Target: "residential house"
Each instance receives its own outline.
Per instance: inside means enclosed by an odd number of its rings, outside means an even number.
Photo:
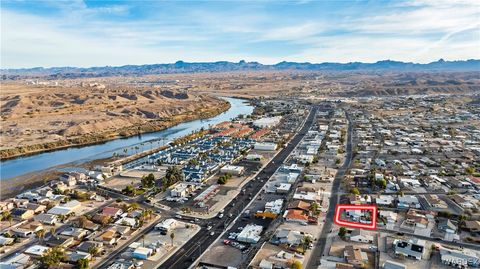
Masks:
[[[368,262],[368,258],[367,253],[361,250],[360,248],[352,246],[353,245],[349,245],[344,247],[344,257],[346,261],[350,264],[354,265],[356,267],[364,267]]]
[[[19,253],[18,255],[14,255],[14,256],[2,262],[0,262],[0,268],[5,269],[21,269],[28,268],[31,262],[31,258],[30,256],[23,253]]]
[[[42,255],[50,249],[50,248],[45,246],[39,245],[33,245],[25,250],[24,253],[38,258],[39,257],[44,256]]]
[[[425,244],[426,244],[425,240],[417,239],[419,238],[416,238],[412,239],[408,240],[410,241],[405,241],[398,239],[394,240],[394,253],[397,255],[417,259],[415,260],[420,260],[422,259],[425,252]]]
[[[64,183],[69,187],[72,187],[76,185],[77,181],[75,177],[75,176],[69,174],[65,174],[60,176],[60,180]]]
[[[464,196],[461,196],[457,194],[454,195],[449,198],[464,209],[470,209],[475,208],[475,205],[466,199],[465,198]]]
[[[287,209],[289,209],[302,210],[305,214],[309,214],[310,210],[311,203],[310,205],[310,203],[299,200],[296,200],[288,204]]]
[[[11,229],[10,232],[12,232],[14,236],[19,237],[26,238],[32,236],[34,233],[35,232],[27,228],[16,227],[16,228]]]
[[[119,208],[113,207],[106,207],[102,210],[102,214],[110,217],[115,218],[119,216],[123,213],[123,210]]]
[[[379,197],[375,199],[375,203],[379,206],[384,207],[389,207],[393,205],[394,200],[393,196],[387,195],[380,195]]]
[[[437,226],[439,230],[448,233],[456,233],[457,229],[457,225],[453,223],[450,219],[440,219],[438,224]]]
[[[14,208],[14,203],[12,201],[8,200],[4,201],[0,201],[0,210],[1,212],[8,211],[9,211]]]
[[[476,220],[467,220],[466,222],[465,220],[464,230],[468,231],[472,233],[480,234],[480,221]]]
[[[81,252],[77,251],[71,252],[73,251],[68,251],[64,254],[66,254],[66,260],[71,263],[76,263],[81,259],[85,259],[89,260],[92,258],[91,254],[90,254],[86,252]]]
[[[280,229],[276,230],[274,235],[270,241],[274,244],[281,245],[285,245],[291,248],[295,248],[301,245],[305,237],[308,236],[313,238],[313,236],[309,234],[307,234],[303,232],[287,229]]]
[[[420,204],[417,197],[412,195],[404,195],[406,196],[402,196],[398,197],[398,202],[397,207],[400,209],[417,208],[417,209],[421,208]]]
[[[0,246],[3,246],[10,245],[14,243],[15,238],[1,236],[0,234]]]
[[[105,244],[109,245],[113,245],[117,241],[116,236],[116,231],[112,229],[107,229],[103,234],[102,233],[98,239]]]
[[[35,215],[36,214],[42,213],[46,210],[46,206],[44,205],[32,203],[28,203],[25,207],[27,209],[33,210]]]
[[[47,246],[54,247],[58,246],[60,247],[67,248],[73,244],[74,242],[74,238],[69,236],[51,236],[48,240],[44,241]]]
[[[439,197],[440,196],[431,194],[432,195],[424,195],[425,199],[430,207],[434,209],[447,209],[448,207],[447,203],[439,198]]]
[[[44,224],[53,225],[56,223],[57,223],[58,219],[57,215],[50,214],[44,213],[37,215],[34,218],[34,220],[40,222]]]
[[[47,213],[57,215],[64,215],[64,216],[74,212],[74,211],[79,209],[80,207],[81,209],[81,204],[79,201],[75,200],[72,200],[64,204],[60,204],[50,209]]]
[[[85,229],[79,228],[71,227],[67,229],[66,229],[60,233],[60,235],[73,237],[76,240],[80,240],[84,238],[88,233],[89,232]]]
[[[94,222],[90,220],[86,220],[83,224],[83,228],[88,230],[91,231],[97,231],[100,227],[100,225],[95,223]]]
[[[383,210],[379,211],[380,216],[379,220],[384,219],[386,223],[385,223],[386,225],[391,224],[395,224],[397,220],[398,214],[392,211],[388,211]]]
[[[14,219],[21,220],[28,220],[33,218],[34,216],[34,211],[29,209],[23,208],[15,208],[11,210],[11,214]]]
[[[349,236],[350,241],[358,242],[363,243],[373,243],[373,236],[369,233],[366,231],[362,229],[356,229],[352,231]]]
[[[88,253],[90,249],[94,247],[98,249],[100,253],[101,251],[102,253],[104,246],[103,248],[103,243],[94,241],[85,241],[76,247],[76,250],[83,252],[87,252]]]
[[[285,221],[291,222],[295,222],[299,223],[303,225],[307,225],[309,220],[309,218],[307,214],[306,216],[302,210],[291,209],[285,211],[284,216]]]

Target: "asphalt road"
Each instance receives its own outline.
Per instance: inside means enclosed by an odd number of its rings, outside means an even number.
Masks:
[[[321,265],[320,261],[325,249],[327,237],[332,227],[335,211],[338,199],[340,184],[344,176],[350,165],[352,158],[352,142],[353,128],[350,120],[347,113],[347,119],[349,120],[348,131],[348,136],[345,160],[343,164],[337,171],[336,175],[332,184],[332,191],[329,202],[329,206],[324,223],[321,234],[318,239],[316,244],[312,250],[311,257],[305,269],[317,269]]]
[[[312,108],[304,125],[301,129],[291,140],[260,172],[255,180],[250,182],[250,186],[244,195],[240,194],[231,202],[225,207],[224,218],[222,219],[215,218],[205,221],[213,226],[209,232],[205,226],[181,248],[166,261],[157,268],[183,269],[190,267],[195,260],[213,243],[217,240],[219,234],[223,232],[224,230],[248,204],[252,198],[262,189],[266,182],[283,163],[313,124],[316,112],[318,107]],[[213,236],[210,232],[214,232]],[[233,216],[229,217],[230,213]]]

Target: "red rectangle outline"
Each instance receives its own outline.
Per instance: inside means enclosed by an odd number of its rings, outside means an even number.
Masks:
[[[377,217],[377,212],[378,210],[376,205],[361,205],[341,204],[337,204],[336,207],[335,212],[334,223],[340,226],[343,226],[351,228],[359,228],[372,230],[376,230],[377,222],[376,223]],[[372,212],[372,223],[370,224],[363,224],[356,222],[349,221],[345,221],[340,219],[342,210],[371,210]]]

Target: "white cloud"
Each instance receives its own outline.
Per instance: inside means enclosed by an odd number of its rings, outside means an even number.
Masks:
[[[480,8],[476,2],[464,1],[457,2],[431,1],[397,2],[374,15],[367,4],[355,13],[347,12],[335,18],[319,15],[315,17],[296,15],[283,20],[283,15],[256,7],[240,7],[236,9],[210,10],[186,9],[182,14],[172,13],[170,17],[154,16],[122,20],[108,20],[108,15],[122,16],[131,13],[131,7],[124,5],[113,5],[105,7],[87,7],[83,1],[63,2],[47,2],[61,11],[57,16],[42,16],[1,8],[1,44],[2,68],[42,66],[96,66],[174,62],[178,60],[193,61],[244,60],[274,63],[284,60],[318,62],[328,61],[337,62],[363,61],[370,62],[386,59],[419,62],[427,62],[439,59],[459,59],[480,58],[480,41],[479,28]],[[258,48],[272,46],[271,50]],[[317,3],[312,1],[305,8]]]

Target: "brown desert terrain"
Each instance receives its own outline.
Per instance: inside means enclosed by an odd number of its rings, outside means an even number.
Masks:
[[[243,71],[144,75],[140,76],[117,76],[86,78],[71,78],[53,79],[49,77],[21,77],[2,81],[0,97],[1,113],[2,119],[0,157],[4,159],[64,147],[97,143],[123,136],[127,136],[164,129],[184,121],[210,117],[228,109],[229,103],[214,96],[228,96],[246,98],[292,97],[299,98],[324,98],[409,95],[416,94],[468,94],[480,92],[479,72],[404,72],[382,71],[340,71],[332,72],[310,71],[276,71]]]
[[[67,86],[35,85],[28,85],[24,82],[17,82],[2,83],[0,99],[2,121],[0,154],[2,159],[64,147],[101,142],[122,136],[129,136],[141,133],[162,130],[178,123],[195,119],[208,117],[221,113],[229,108],[229,102],[204,94],[191,94],[185,91],[138,87],[120,87],[116,85],[85,83],[79,85],[70,81]],[[68,84],[62,81],[62,85]]]

